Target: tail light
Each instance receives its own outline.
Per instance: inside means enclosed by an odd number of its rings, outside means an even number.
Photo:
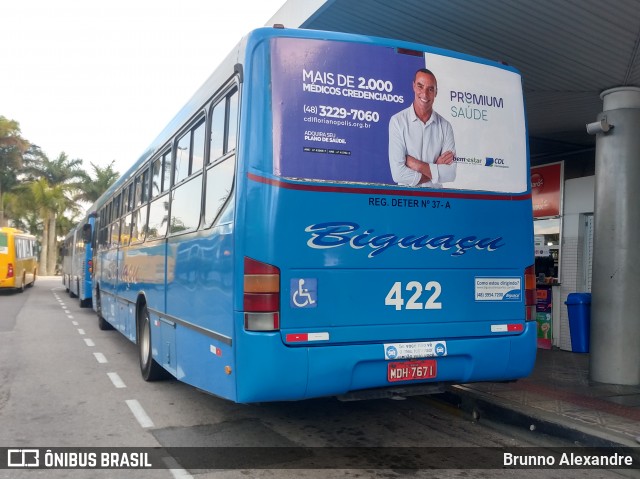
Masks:
[[[93,265],[92,260],[89,260],[88,263],[88,270],[89,274],[92,274],[93,272]]]
[[[14,268],[12,263],[8,263],[7,278],[13,278],[14,276]]]
[[[246,331],[277,331],[280,327],[279,321],[280,297],[280,271],[277,267],[245,257],[244,262],[244,293],[243,297],[244,325]]]
[[[536,321],[536,303],[537,299],[536,294],[536,287],[535,266],[531,265],[525,269],[524,279],[525,287],[525,317],[526,321]]]

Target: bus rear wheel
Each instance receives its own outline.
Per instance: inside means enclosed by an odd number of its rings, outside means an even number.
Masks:
[[[102,313],[101,302],[101,297],[99,289],[96,294],[96,307],[98,319],[98,325],[99,329],[105,331],[114,329],[110,323],[105,320]]]
[[[166,378],[168,373],[154,360],[152,355],[151,328],[150,318],[146,304],[141,306],[138,321],[138,339],[140,366],[142,376],[145,381],[154,381]]]

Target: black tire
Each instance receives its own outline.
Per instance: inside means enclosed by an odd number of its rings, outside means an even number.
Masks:
[[[139,349],[139,357],[141,374],[144,380],[149,382],[164,379],[169,375],[152,357],[151,336],[151,325],[148,310],[145,303],[140,307],[138,319],[138,336],[137,340]]]
[[[98,320],[98,325],[99,329],[105,331],[114,329],[112,325],[105,320],[102,314],[100,294],[99,289],[96,294],[96,305]]]
[[[76,291],[78,291],[78,294],[74,293],[70,288],[69,292],[69,296],[72,298],[78,298],[79,296],[80,289],[79,286],[79,282],[80,281],[76,280]]]
[[[24,293],[26,286],[25,281],[26,283],[26,276],[27,275],[23,274],[21,286],[20,285],[19,291],[20,293]]]

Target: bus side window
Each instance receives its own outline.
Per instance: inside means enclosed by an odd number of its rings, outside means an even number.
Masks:
[[[168,221],[169,201],[169,196],[168,194],[156,199],[149,204],[148,223],[148,227],[146,231],[146,235],[147,239],[154,239],[164,237],[166,233]]]
[[[151,169],[151,199],[152,199],[158,196],[162,190],[162,175],[161,177],[162,169],[162,158],[157,158],[153,163]]]
[[[211,144],[209,162],[210,163],[235,149],[237,137],[238,107],[238,92],[235,88],[232,93],[226,96],[214,106],[211,116]]]
[[[238,117],[238,90],[235,88],[214,106],[211,115],[211,143],[208,164],[213,166],[207,167],[206,180],[204,223],[204,227],[211,227],[218,216],[231,193],[234,179],[235,167],[235,155],[224,156],[235,150],[237,139]]]
[[[85,244],[87,244],[91,242],[92,236],[92,230],[91,225],[87,223],[87,224],[83,225],[82,233],[82,237]]]
[[[120,246],[125,246],[129,245],[131,233],[131,229],[132,215],[131,214],[124,216],[121,220],[120,234],[119,236],[120,240],[119,241]]]
[[[178,141],[174,169],[174,184],[177,184],[188,176],[190,151],[190,134],[188,133]]]
[[[214,221],[229,197],[233,184],[235,168],[235,155],[232,155],[221,162],[209,168],[207,172],[206,183],[206,189],[205,210],[204,214],[205,220],[205,227],[209,227],[213,225]]]
[[[111,224],[110,231],[110,241],[108,247],[110,248],[114,248],[118,246],[119,245],[120,237],[120,222],[121,221],[117,220],[115,222]]]
[[[199,174],[185,183],[177,187],[171,194],[171,215],[170,232],[171,234],[194,230],[198,228],[200,220],[200,209],[202,189],[202,174]]]
[[[144,241],[146,234],[147,216],[148,206],[144,205],[133,213],[132,220],[132,224],[131,243],[140,243]]]
[[[192,130],[193,144],[190,174],[194,174],[201,171],[204,163],[205,145],[205,136],[206,126],[204,117],[199,124]]]
[[[149,174],[149,170],[147,167],[142,174],[141,185],[141,195],[140,200],[141,204],[147,203],[149,199],[150,187]]]
[[[113,202],[112,213],[112,221],[115,221],[119,219],[121,214],[121,210],[120,205],[121,196],[118,194],[114,200]]]
[[[129,210],[129,197],[130,185],[128,185],[123,189],[122,198],[122,208],[123,214],[126,214]]]
[[[236,89],[233,94],[229,97],[228,124],[228,131],[226,139],[226,144],[225,153],[236,150],[237,133],[238,123],[238,92]]]
[[[223,100],[216,105],[212,113],[211,128],[211,142],[209,163],[221,157],[224,153],[224,140],[225,118],[225,101]]]
[[[163,155],[163,170],[162,175],[163,175],[161,192],[165,192],[170,188],[171,184],[171,149]]]

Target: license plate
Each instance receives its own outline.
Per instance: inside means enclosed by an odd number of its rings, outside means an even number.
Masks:
[[[429,360],[422,360],[398,362],[394,362],[388,363],[388,381],[391,382],[401,381],[420,380],[424,379],[435,378],[437,374],[437,364],[436,360],[431,359]]]

